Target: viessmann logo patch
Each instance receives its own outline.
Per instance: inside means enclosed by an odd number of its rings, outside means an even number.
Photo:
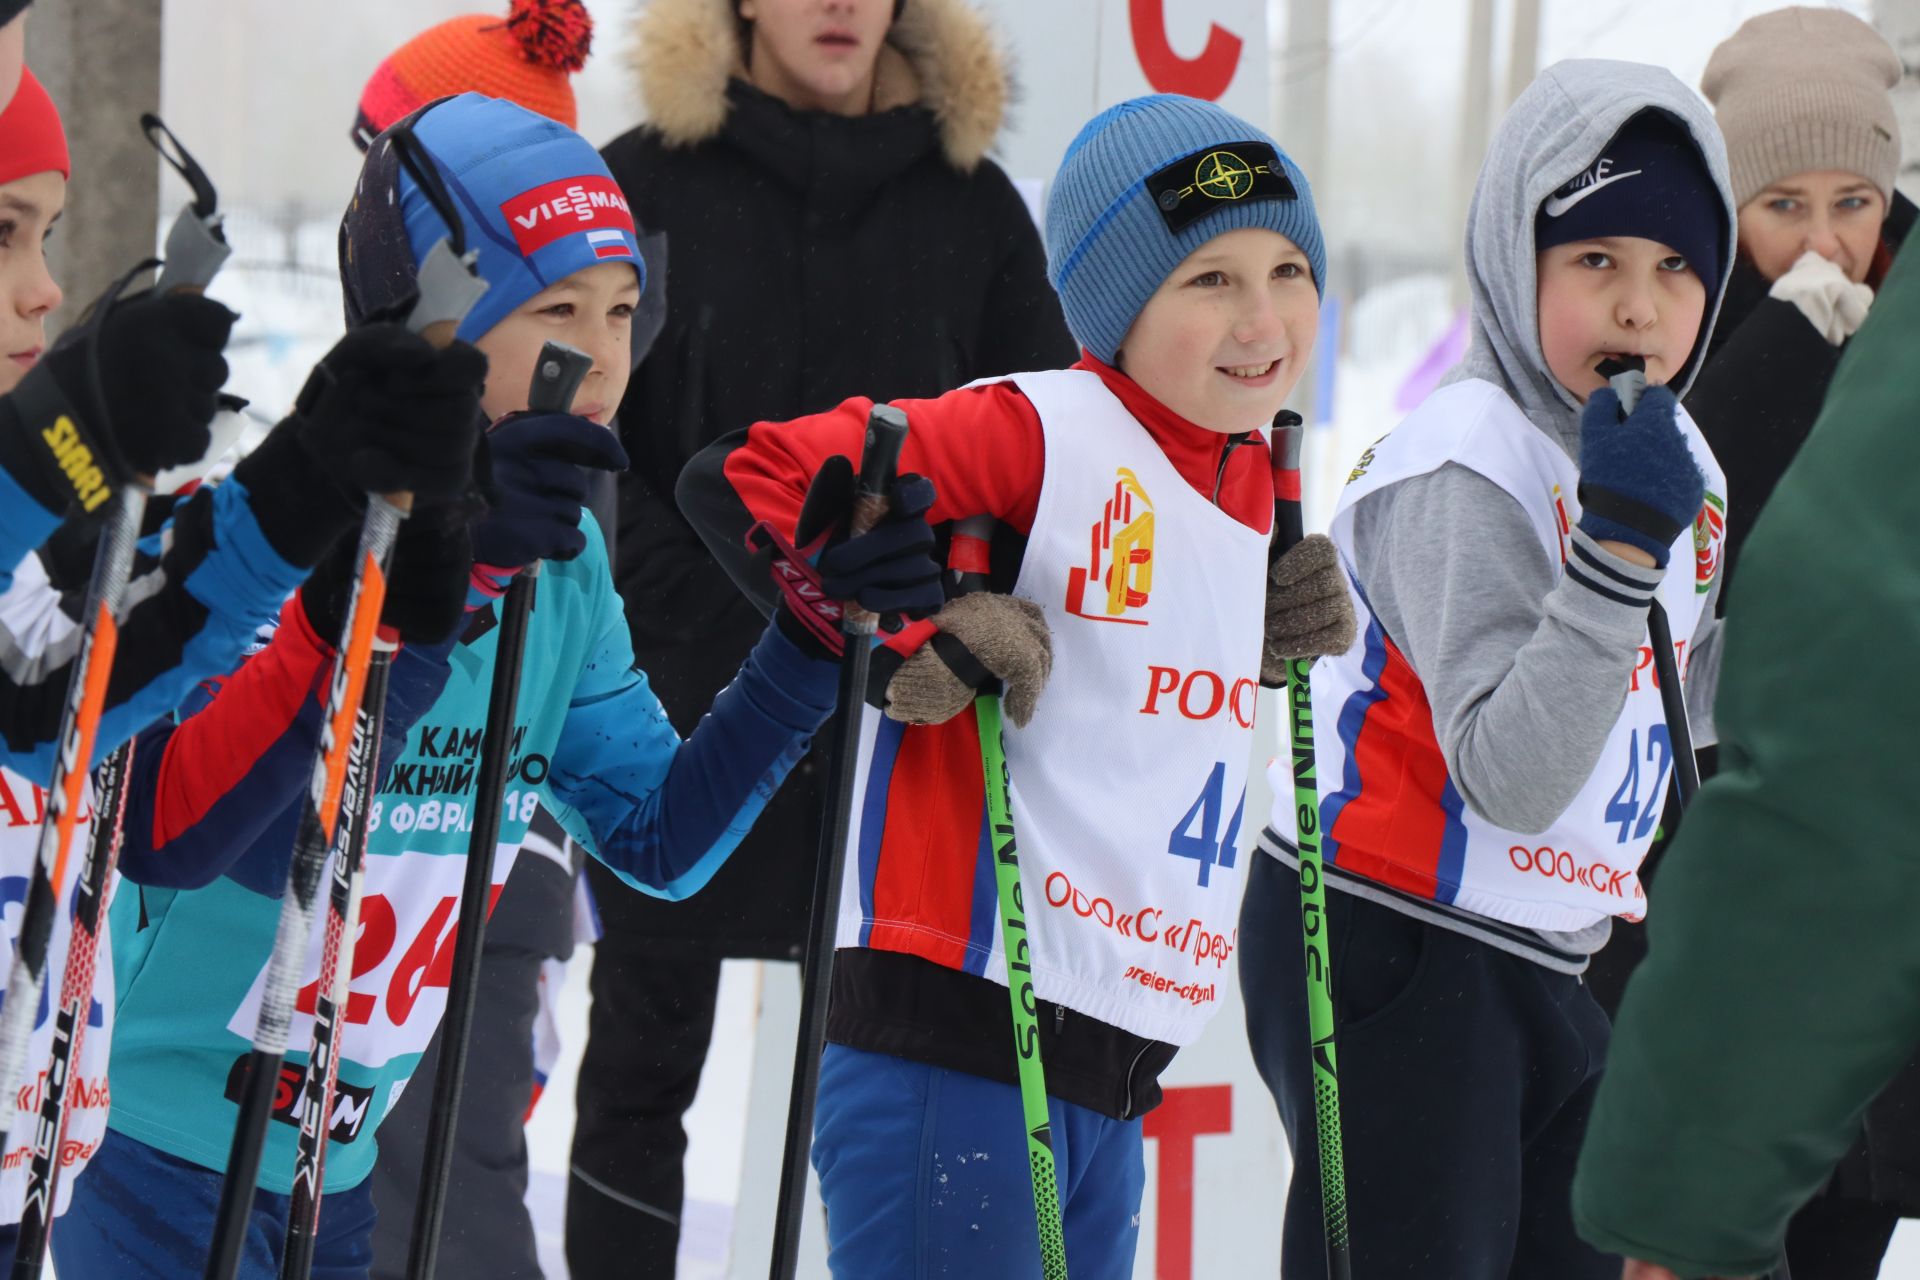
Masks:
[[[614,181],[602,176],[584,176],[551,182],[521,193],[500,206],[522,255],[529,256],[564,236],[585,232],[598,258],[635,258],[635,229],[628,202]]]

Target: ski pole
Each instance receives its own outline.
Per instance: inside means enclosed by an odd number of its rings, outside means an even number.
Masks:
[[[361,703],[386,586],[386,567],[399,524],[411,506],[411,494],[369,495],[340,642],[332,670],[318,748],[296,838],[271,955],[262,985],[253,1043],[243,1070],[236,1119],[205,1275],[206,1280],[234,1280],[246,1238],[258,1174],[290,1035],[292,1015],[322,875],[336,838],[352,723]],[[408,131],[395,128],[387,140],[447,225],[449,233],[426,254],[417,274],[418,295],[406,325],[436,346],[450,345],[460,321],[487,286],[476,273],[477,251],[466,253],[463,224],[430,159]]]
[[[510,761],[524,654],[540,566],[538,561],[516,573],[504,597],[474,802],[475,809],[455,938],[453,961],[418,1195],[406,1269],[411,1280],[429,1280],[434,1274],[447,1189],[451,1177],[455,1137],[491,899],[493,872]],[[529,411],[547,413],[566,413],[593,362],[590,356],[564,344],[548,341],[536,361]]]
[[[1339,1100],[1335,1016],[1331,984],[1326,905],[1320,844],[1320,818],[1310,680],[1312,659],[1290,659],[1286,689],[1289,714],[1308,1010],[1325,1244],[1329,1280],[1350,1280],[1352,1265]],[[1300,489],[1301,419],[1285,411],[1275,419],[1273,434],[1276,490],[1274,556],[1282,555],[1305,537]]]
[[[987,817],[992,833],[998,898],[1010,996],[1014,1044],[1044,1280],[1066,1280],[1068,1274],[1037,1015],[1037,997],[1032,975],[1032,955],[1010,803],[1010,779],[1004,748],[1001,699],[997,693],[982,693],[974,703],[981,748]],[[949,567],[958,571],[961,593],[989,590],[987,569],[993,517],[973,517],[956,524],[950,546]]]
[[[131,769],[134,747],[131,741],[109,756],[96,772],[94,829],[86,860],[80,869],[68,955],[53,1029],[54,1039],[36,1124],[12,1272],[13,1280],[35,1280],[42,1274],[62,1165],[57,1157],[64,1140],[71,1073],[79,1056],[93,1002],[100,924],[122,841],[127,772]]]
[[[1668,615],[1657,597],[1650,605],[1647,626],[1654,667],[1674,759],[1675,817],[1677,822],[1698,793],[1700,781],[1687,708]],[[1647,385],[1644,359],[1637,356],[1605,359],[1595,370],[1606,378],[1619,399],[1623,412],[1630,414]],[[1789,1265],[1784,1255],[1770,1273],[1770,1280],[1791,1280]]]
[[[837,707],[832,721],[828,781],[829,806],[823,817],[811,902],[798,1037],[785,1136],[770,1273],[772,1280],[791,1280],[795,1274],[807,1185],[807,1168],[826,1019],[835,934],[853,802],[857,755],[861,738],[872,641],[878,629],[876,616],[849,604],[842,619],[847,641],[839,673]],[[875,403],[868,419],[861,460],[858,496],[850,522],[850,534],[857,535],[871,529],[884,513],[908,429],[906,414],[892,405]]]
[[[350,986],[363,879],[369,802],[378,785],[377,771],[393,648],[378,638],[369,661],[364,693],[355,719],[341,804],[343,817],[336,829],[343,834],[332,853],[333,870],[319,976],[315,988],[312,1037],[303,1087],[303,1103],[281,1276],[286,1280],[302,1280],[310,1274],[317,1235],[324,1168],[345,1018],[350,1007]]]
[[[48,786],[49,813],[42,825],[36,862],[0,1015],[0,1149],[4,1149],[18,1102],[17,1091],[42,993],[50,936],[57,916],[86,776],[90,768],[118,638],[118,620],[128,585],[152,478],[136,475],[117,488],[96,555],[83,606],[84,629],[56,739],[59,745]],[[157,117],[147,114],[140,118],[149,141],[194,187],[194,200],[180,214],[168,239],[168,255],[155,287],[161,291],[200,292],[211,281],[228,254],[214,190],[206,176]],[[99,304],[103,318],[132,276],[151,264],[143,264],[117,282]]]
[[[1668,616],[1657,597],[1651,604],[1647,622],[1652,658],[1674,759],[1676,793],[1678,798],[1676,818],[1691,804],[1700,784],[1689,719]],[[1618,396],[1623,412],[1630,414],[1647,385],[1644,358],[1634,356],[1604,360],[1597,368]]]

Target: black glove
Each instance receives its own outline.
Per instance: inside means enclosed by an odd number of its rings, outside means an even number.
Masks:
[[[290,564],[313,564],[363,510],[366,493],[410,492],[425,503],[463,497],[485,463],[480,396],[487,360],[476,348],[458,341],[441,350],[393,322],[367,324],[347,333],[314,370],[289,416],[235,468],[234,477],[249,489],[253,511],[269,541]]]
[[[936,497],[932,482],[918,475],[901,475],[890,490],[886,512],[868,532],[850,538],[844,534],[855,506],[856,484],[852,463],[842,455],[829,456],[810,485],[792,544],[764,521],[748,532],[749,547],[770,553],[771,571],[781,596],[773,618],[790,640],[817,658],[839,658],[846,647],[841,621],[843,603],[853,603],[875,614],[919,619],[932,615],[945,604],[941,570],[933,555],[934,537],[924,518]]]
[[[1591,539],[1622,541],[1646,551],[1661,568],[1667,565],[1672,542],[1697,518],[1704,499],[1704,479],[1676,422],[1677,399],[1667,386],[1655,385],[1646,387],[1630,415],[1622,415],[1619,398],[1610,386],[1594,390],[1581,415],[1579,496],[1583,510],[1579,526]]]
[[[228,371],[222,352],[238,315],[214,300],[195,294],[147,292],[120,300],[65,332],[7,398],[14,418],[0,447],[1,464],[49,510],[100,511],[114,488],[137,474],[150,477],[166,468],[201,460],[211,443],[209,430]]]
[[[492,508],[473,527],[474,560],[487,567],[515,571],[539,560],[568,561],[580,555],[587,543],[579,525],[588,490],[587,468],[616,472],[626,470],[629,458],[611,429],[569,414],[509,414],[488,435],[494,486]]]
[[[465,499],[446,502],[417,503],[411,515],[401,523],[390,565],[381,622],[408,644],[437,644],[449,638],[464,616],[473,557],[469,523],[478,504]],[[345,613],[352,586],[359,538],[357,529],[340,537],[300,590],[300,598],[310,624],[321,639],[337,647],[343,639]]]

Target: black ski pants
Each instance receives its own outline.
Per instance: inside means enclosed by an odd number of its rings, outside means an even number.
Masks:
[[[601,913],[605,933],[596,947],[590,982],[592,1000],[589,1035],[576,1086],[576,1119],[566,1211],[566,1251],[571,1280],[623,1280],[640,1275],[670,1280],[675,1273],[685,1186],[683,1163],[688,1144],[682,1118],[695,1097],[712,1036],[721,965],[719,957],[671,955],[622,920],[621,906],[633,890],[591,861],[587,870]]]
[[[1332,891],[1327,894],[1343,1142],[1355,1280],[1618,1280],[1622,1260],[1599,1253],[1575,1236],[1569,1191],[1583,1131],[1606,1054],[1610,1026],[1581,981],[1373,902]],[[1241,915],[1239,960],[1252,1052],[1279,1109],[1296,1162],[1286,1200],[1281,1276],[1291,1280],[1326,1276],[1298,874],[1275,858],[1255,853]]]

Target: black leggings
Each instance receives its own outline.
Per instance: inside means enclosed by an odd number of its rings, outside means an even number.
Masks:
[[[1576,1159],[1608,1044],[1609,1024],[1580,981],[1375,903],[1330,891],[1328,905],[1344,1154],[1355,1280],[1618,1280],[1622,1261],[1596,1251],[1575,1236],[1569,1193]],[[1326,1275],[1297,873],[1268,855],[1256,853],[1240,921],[1240,966],[1252,1052],[1281,1114],[1296,1161],[1286,1206],[1281,1275],[1290,1279]]]

